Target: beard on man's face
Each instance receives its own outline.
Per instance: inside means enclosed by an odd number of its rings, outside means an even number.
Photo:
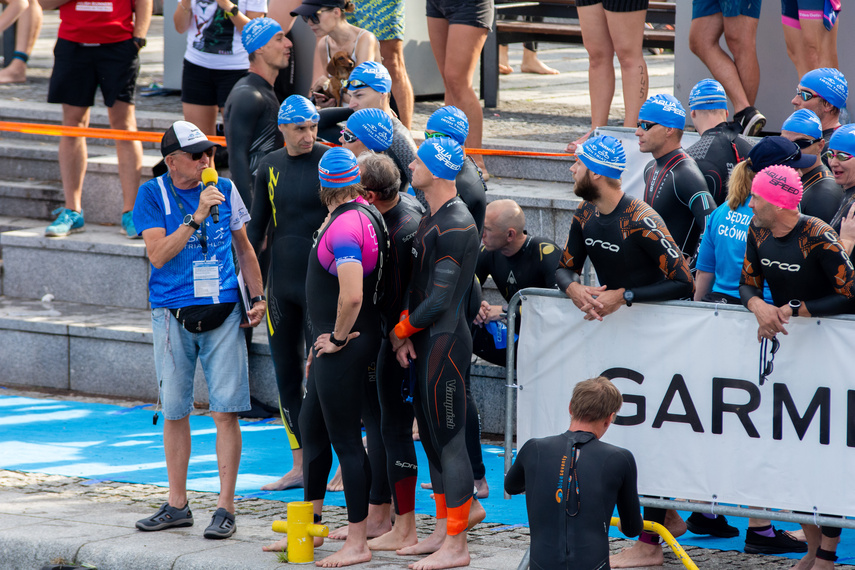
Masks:
[[[591,202],[597,200],[600,196],[600,191],[593,182],[593,181],[590,171],[586,171],[583,177],[575,183],[574,192],[577,196],[583,200]]]

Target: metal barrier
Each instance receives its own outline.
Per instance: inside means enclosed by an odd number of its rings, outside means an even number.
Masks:
[[[811,513],[802,513],[736,505],[725,505],[716,503],[698,502],[660,497],[640,496],[640,504],[645,507],[672,509],[723,515],[768,519],[777,521],[845,528],[855,528],[855,517],[842,517],[822,515],[815,511]],[[518,306],[528,296],[539,296],[557,298],[567,298],[563,292],[551,289],[527,288],[515,293],[508,305],[508,345],[506,367],[506,415],[505,438],[505,474],[510,469],[513,459],[513,449],[514,427],[512,414],[515,404],[515,391],[522,388],[516,382],[515,366],[514,335],[509,331],[515,331]],[[668,301],[658,304],[674,306],[697,307],[697,303],[688,301]],[[740,306],[715,305],[712,310],[748,311]],[[855,321],[855,316],[841,315],[832,318],[842,320]],[[510,499],[510,495],[505,493],[505,499]],[[573,303],[568,298],[567,303]]]

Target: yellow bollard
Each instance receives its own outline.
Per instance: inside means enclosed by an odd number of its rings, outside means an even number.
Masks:
[[[683,564],[687,570],[698,570],[698,568],[682,547],[668,530],[662,525],[647,520],[643,521],[644,530],[658,534],[671,548],[675,555]],[[618,517],[611,517],[611,526],[618,527],[620,521]]]
[[[306,564],[314,562],[314,537],[326,537],[330,531],[326,525],[314,524],[313,506],[311,502],[300,501],[287,503],[287,521],[274,521],[271,528],[275,532],[288,534],[287,556],[289,563],[300,564]]]

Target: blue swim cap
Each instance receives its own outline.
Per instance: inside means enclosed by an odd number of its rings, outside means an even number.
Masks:
[[[360,182],[361,180],[359,169],[355,155],[349,150],[342,147],[335,147],[325,153],[320,160],[318,168],[321,187],[334,188],[339,188],[349,186]]]
[[[319,114],[313,103],[305,97],[297,94],[289,96],[280,107],[278,115],[278,125],[286,124],[310,122],[315,123],[319,123]]]
[[[347,120],[346,127],[370,150],[377,152],[385,151],[392,144],[393,136],[393,124],[389,115],[384,110],[373,108],[359,109]]]
[[[626,156],[621,142],[616,138],[601,135],[589,139],[577,147],[576,155],[588,169],[597,174],[619,180],[626,167]]]
[[[427,122],[426,130],[438,132],[451,137],[457,142],[462,145],[464,144],[469,132],[469,124],[468,119],[464,112],[455,106],[444,106],[432,113]]]
[[[388,93],[391,89],[391,78],[387,69],[379,63],[374,61],[367,61],[358,65],[350,74],[350,75],[344,86],[349,90],[358,89],[364,87],[363,85],[356,86],[352,85],[353,82],[360,81],[380,93]]]
[[[828,145],[828,148],[833,150],[845,152],[849,154],[855,155],[855,124],[848,124],[838,128],[832,135]]]
[[[283,31],[279,23],[272,19],[267,17],[251,19],[244,27],[241,34],[241,40],[244,47],[248,53],[252,53],[259,49],[268,43],[273,36],[279,32]]]
[[[817,139],[822,138],[822,127],[821,122],[817,115],[812,111],[807,109],[798,109],[785,120],[782,126],[782,131],[788,131],[805,135]]]
[[[446,180],[454,180],[461,171],[465,157],[462,147],[453,139],[446,137],[437,137],[425,140],[418,149],[417,155],[425,164],[428,169],[433,175]]]
[[[727,98],[726,93],[722,85],[716,80],[707,78],[702,80],[695,85],[692,89],[689,96],[689,109],[694,110],[727,109]]]
[[[669,128],[684,129],[686,120],[686,111],[679,101],[671,95],[664,95],[660,94],[649,97],[642,106],[639,112],[639,120],[653,122]]]
[[[845,77],[839,70],[832,68],[819,68],[806,73],[800,80],[799,85],[812,90],[835,107],[841,109],[845,107],[848,96],[848,83]]]

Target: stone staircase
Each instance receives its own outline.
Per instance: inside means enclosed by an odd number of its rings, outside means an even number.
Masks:
[[[129,240],[120,233],[121,200],[115,152],[110,141],[88,140],[89,158],[84,186],[85,232],[58,239],[43,236],[52,210],[64,204],[57,157],[58,138],[4,132],[0,141],[0,257],[0,385],[66,390],[155,401],[157,397],[147,287],[150,268],[142,240]],[[548,236],[563,245],[577,199],[572,194],[568,159],[537,159],[513,157],[488,157],[488,165],[493,176],[489,183],[488,199],[513,198],[524,208],[530,234]],[[504,368],[477,363],[473,369],[473,390],[482,411],[484,432],[504,433],[505,379]],[[258,399],[275,406],[277,395],[266,335],[260,330],[255,332],[250,355],[251,391]],[[60,123],[59,107],[40,103],[0,102],[0,121]],[[179,115],[139,112],[139,129],[164,131]],[[151,178],[151,168],[161,158],[155,145],[146,144],[142,179]],[[207,393],[201,371],[197,370],[197,401],[207,402]],[[91,127],[107,127],[106,113],[93,108]],[[484,146],[521,149],[517,141],[495,140]],[[494,286],[487,284],[487,295],[495,301],[499,298]]]

